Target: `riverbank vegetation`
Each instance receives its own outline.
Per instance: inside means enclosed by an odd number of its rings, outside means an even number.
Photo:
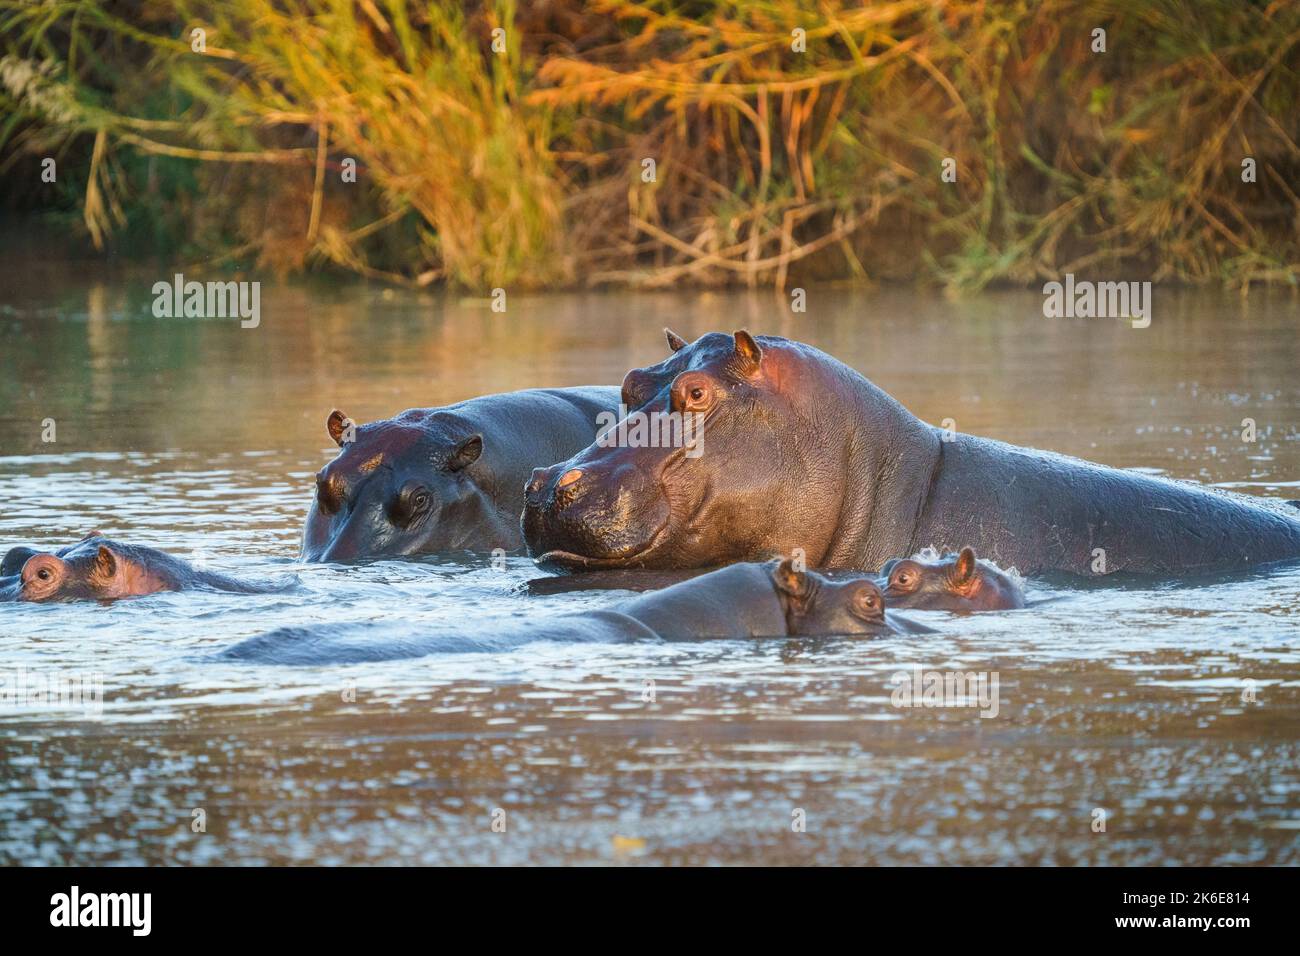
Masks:
[[[0,0],[0,165],[5,208],[58,218],[100,249],[283,273],[331,267],[419,287],[443,283],[482,293],[495,287],[765,285],[824,280],[920,280],[958,289],[1043,282],[1066,273],[1235,285],[1300,279],[1300,4],[1289,0],[1041,0],[847,2],[843,0],[551,0],[537,3],[380,0],[39,0]],[[51,157],[58,177],[42,180]]]

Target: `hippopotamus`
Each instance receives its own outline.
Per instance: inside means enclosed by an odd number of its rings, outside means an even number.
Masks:
[[[816,572],[799,570],[789,558],[765,563],[738,563],[601,609],[530,622],[508,631],[471,636],[450,632],[399,637],[378,637],[367,629],[340,627],[282,628],[241,642],[217,654],[220,659],[306,665],[391,660],[441,653],[506,650],[531,641],[606,643],[641,639],[692,640],[711,638],[734,639],[827,635],[873,637],[886,635],[932,633],[931,629],[888,611],[875,579],[865,575],[833,581]]]
[[[303,560],[343,562],[456,550],[519,550],[523,545],[518,525],[524,481],[533,467],[570,455],[595,439],[603,412],[616,419],[620,393],[617,387],[586,387],[526,390],[480,397],[449,406],[407,410],[393,418],[357,426],[339,409],[327,416],[327,432],[341,450],[316,476],[316,492],[307,518],[301,551]]]
[[[76,543],[55,552],[42,552],[29,547],[12,548],[0,563],[0,600],[43,602],[84,599],[106,601],[161,592],[197,588],[242,593],[268,593],[283,590],[286,585],[253,583],[198,569],[188,562],[151,547],[123,544],[93,533]]]
[[[645,443],[596,443],[565,460],[534,471],[527,486],[522,526],[530,551],[539,561],[577,570],[619,567],[669,568],[718,565],[802,549],[809,567],[877,570],[891,557],[931,547],[943,554],[969,544],[985,557],[1030,576],[1050,572],[1086,576],[1116,572],[1168,577],[1300,559],[1300,513],[1251,498],[969,435],[947,433],[920,420],[856,371],[809,345],[777,337],[708,333],[690,344],[666,329],[672,355],[656,365],[628,372],[622,394],[629,413],[693,415],[692,447],[647,447]]]
[[[965,547],[958,553],[940,556],[924,553],[909,558],[891,559],[881,570],[884,597],[889,608],[903,608],[957,611],[976,611],[1017,609],[1025,607],[1024,591],[1016,578],[989,562],[979,560],[973,548]]]

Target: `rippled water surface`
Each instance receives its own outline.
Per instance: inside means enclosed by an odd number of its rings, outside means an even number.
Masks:
[[[627,368],[660,360],[664,324],[684,334],[739,327],[811,341],[862,371],[925,419],[967,431],[1260,495],[1300,499],[1300,340],[1295,299],[1254,295],[1250,300],[1158,290],[1150,329],[1101,320],[1044,320],[1039,294],[992,294],[958,303],[913,292],[811,292],[807,314],[793,314],[770,294],[510,296],[507,314],[491,313],[486,301],[399,293],[363,286],[263,287],[261,327],[245,331],[233,320],[153,319],[149,286],[161,276],[94,275],[34,260],[0,280],[0,544],[65,544],[92,528],[248,577],[297,576],[298,587],[275,595],[164,594],[110,605],[0,606],[0,667],[7,682],[102,676],[101,707],[8,699],[0,704],[0,861],[11,863],[1210,863],[1300,862],[1300,572],[1293,570],[1179,586],[1033,590],[1049,602],[1024,612],[963,618],[920,614],[939,635],[878,640],[592,644],[529,643],[504,653],[447,655],[383,664],[290,668],[214,662],[211,652],[283,624],[351,622],[376,628],[506,632],[516,622],[617,600],[612,592],[527,598],[518,587],[538,571],[522,556],[501,570],[470,554],[346,568],[295,564],[314,472],[331,456],[324,418],[337,405],[358,421],[516,387],[619,382]],[[999,709],[893,707],[893,675],[911,669],[997,673]],[[1256,421],[1258,442],[1241,441],[1242,419]],[[57,441],[42,442],[44,420],[54,419]]]

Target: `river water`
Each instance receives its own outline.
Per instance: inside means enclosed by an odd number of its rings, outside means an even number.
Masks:
[[[627,368],[661,359],[665,324],[686,336],[740,327],[807,340],[861,370],[924,419],[966,431],[1260,495],[1300,499],[1300,309],[1289,295],[1225,296],[1157,289],[1149,329],[1105,319],[1044,319],[1039,293],[996,293],[960,301],[909,291],[810,291],[805,314],[766,293],[511,296],[502,315],[483,300],[346,285],[263,286],[258,329],[227,319],[154,319],[150,275],[102,274],[32,257],[0,279],[0,546],[68,543],[92,528],[248,577],[298,576],[299,587],[278,595],[162,594],[112,605],[0,605],[0,677],[30,693],[0,702],[0,863],[833,863],[1208,864],[1300,863],[1300,572],[1292,569],[1186,585],[1089,589],[1030,586],[1047,603],[1022,612],[966,617],[918,613],[939,635],[875,640],[523,645],[502,654],[451,654],[383,664],[295,668],[216,662],[211,653],[279,625],[343,621],[395,629],[492,629],[617,599],[611,592],[527,598],[518,587],[537,572],[527,557],[511,557],[503,571],[470,554],[348,567],[295,564],[314,474],[332,453],[324,419],[336,405],[358,421],[526,386],[619,382]],[[996,674],[997,709],[895,707],[896,675],[913,670]],[[57,702],[29,692],[52,678],[84,682],[90,700]],[[1257,441],[1241,440],[1245,418],[1255,421]]]

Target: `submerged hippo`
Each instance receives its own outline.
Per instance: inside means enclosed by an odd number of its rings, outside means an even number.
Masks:
[[[707,334],[691,344],[668,332],[673,355],[653,367],[629,371],[623,385],[624,401],[634,414],[677,413],[696,417],[692,448],[594,444],[565,461],[534,472],[527,488],[522,530],[534,557],[573,569],[624,567],[667,568],[705,566],[803,549],[809,566],[876,570],[890,557],[932,547],[942,554],[968,544],[998,564],[1032,574],[1053,571],[1085,575],[1115,571],[1160,575],[1230,569],[1300,558],[1300,517],[1290,508],[1273,510],[1253,499],[967,435],[948,441],[857,372],[807,344],[742,332]]]
[[[585,642],[619,642],[637,639],[749,638],[834,635],[873,636],[909,633],[932,633],[930,629],[887,611],[879,588],[869,576],[833,581],[815,572],[798,571],[789,559],[777,562],[734,564],[661,590],[617,603],[607,608],[517,625],[513,620],[508,631],[471,636],[456,632],[405,637],[380,636],[354,628],[284,628],[240,642],[217,655],[222,659],[281,664],[313,664],[392,660],[441,653],[506,650],[530,641]]]
[[[104,601],[159,592],[199,588],[242,593],[267,593],[284,589],[285,584],[256,584],[197,569],[188,562],[153,548],[119,543],[94,533],[77,543],[54,552],[42,552],[26,547],[12,548],[0,563],[0,600],[43,602],[84,599]]]
[[[523,547],[517,522],[522,504],[521,487],[534,466],[568,456],[595,439],[601,414],[617,412],[620,391],[612,386],[529,390],[486,396],[439,408],[407,410],[394,418],[356,426],[338,409],[327,418],[327,431],[341,451],[316,477],[316,493],[307,518],[302,547],[303,560],[344,562],[454,550],[488,551]]]
[[[973,548],[965,547],[959,553],[942,556],[923,554],[908,558],[890,560],[881,570],[884,596],[889,607],[959,611],[973,611],[1019,609],[1025,606],[1024,590],[1015,578],[988,562],[978,560]]]

